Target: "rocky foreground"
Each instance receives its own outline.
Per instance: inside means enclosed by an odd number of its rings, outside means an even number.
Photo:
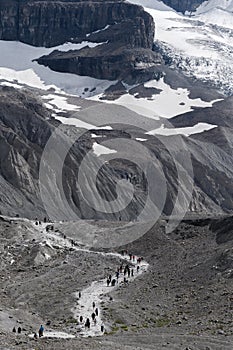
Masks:
[[[90,223],[93,232],[100,232],[111,240],[111,234],[115,231],[124,231],[127,223],[88,222],[82,221],[75,223],[51,224],[46,232],[46,224],[36,225],[33,221],[1,217],[0,226],[1,233],[0,244],[1,281],[0,296],[0,323],[1,349],[47,349],[138,349],[179,349],[183,350],[232,349],[232,272],[233,264],[232,241],[233,217],[196,219],[185,219],[172,234],[165,234],[166,219],[160,221],[146,235],[124,247],[114,247],[111,251],[120,252],[124,249],[144,258],[149,264],[148,270],[129,283],[123,284],[104,296],[101,305],[101,316],[105,326],[105,332],[102,336],[85,338],[79,334],[80,325],[72,310],[78,305],[75,292],[82,291],[94,281],[105,279],[109,274],[113,274],[120,261],[117,256],[106,254],[106,248],[99,254],[82,244],[82,233]],[[40,324],[45,325],[45,331],[64,332],[75,337],[71,339],[49,338],[45,337],[38,340],[32,339],[28,336],[38,330]],[[22,334],[13,334],[12,329],[22,327]]]

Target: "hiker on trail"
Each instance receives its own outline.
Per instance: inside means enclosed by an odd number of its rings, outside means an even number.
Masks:
[[[18,327],[18,334],[21,334],[22,329],[20,328],[22,327]]]
[[[96,308],[95,311],[96,316],[98,316],[98,308]]]
[[[101,330],[102,334],[104,331],[104,327],[105,326],[101,325]]]
[[[135,256],[133,254],[133,258],[132,256],[133,261],[135,261]]]
[[[134,269],[131,269],[131,277],[135,276],[134,275]]]
[[[109,278],[108,280],[107,278],[107,286],[109,286],[110,282]]]
[[[128,267],[128,277],[130,277],[130,269]]]
[[[124,256],[125,252],[126,251],[122,250],[121,255]]]
[[[95,308],[95,302],[92,303],[93,309]]]
[[[93,321],[95,320],[96,314],[93,312],[91,316]]]
[[[81,292],[79,292],[79,300],[81,297]]]
[[[137,268],[137,274],[139,271],[140,267],[138,265]]]
[[[114,278],[111,283],[111,287],[112,285],[114,288],[116,281]]]
[[[83,316],[80,316],[80,323],[84,322],[83,321]]]
[[[85,323],[85,328],[86,328],[90,329],[90,321],[88,317]]]
[[[41,325],[39,329],[39,337],[42,337],[43,335],[44,329],[45,328]]]
[[[16,328],[14,327],[12,331],[12,332],[16,333]]]

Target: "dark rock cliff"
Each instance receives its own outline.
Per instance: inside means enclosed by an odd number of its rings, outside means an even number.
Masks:
[[[0,4],[0,39],[7,40],[17,40],[31,45],[51,47],[69,41],[74,42],[89,41],[106,44],[91,49],[87,48],[67,53],[54,52],[48,57],[40,58],[39,63],[49,66],[53,70],[91,76],[96,78],[112,80],[135,76],[135,71],[138,63],[144,62],[148,65],[155,65],[162,62],[160,56],[151,51],[153,45],[155,28],[153,18],[139,6],[121,1],[80,1],[30,0],[20,1],[12,0],[8,1],[2,0]],[[143,75],[141,70],[138,75]]]
[[[140,48],[134,49],[123,46],[118,47],[116,44],[106,44],[96,47],[98,48],[92,48],[86,47],[80,50],[70,51],[66,53],[58,51],[54,51],[50,55],[41,57],[38,61],[38,63],[48,66],[53,70],[61,72],[67,72],[86,76],[91,76],[98,79],[116,80],[118,79],[126,81],[130,79],[139,78],[139,71],[143,70],[139,68],[142,61],[145,66],[148,64],[154,66],[161,63],[161,57],[152,51],[150,50]],[[152,78],[154,77],[154,73],[152,71]],[[135,71],[137,71],[136,78],[135,75]]]
[[[78,41],[83,39],[87,34],[98,30],[110,25],[127,21],[132,21],[133,35],[128,36],[128,32],[121,32],[121,36],[130,42],[132,46],[138,46],[151,49],[153,41],[153,20],[141,7],[131,4],[118,1],[50,1],[24,0],[26,1],[6,0],[0,1],[0,38],[4,40],[19,40],[30,45],[51,47],[69,41]]]
[[[194,11],[197,7],[205,1],[206,0],[163,0],[164,3],[173,8],[177,11],[180,12],[190,11]]]

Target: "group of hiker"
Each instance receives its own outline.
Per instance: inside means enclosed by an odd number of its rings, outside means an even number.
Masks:
[[[114,287],[118,282],[120,275],[121,274],[125,275],[124,276],[123,284],[128,282],[127,278],[134,277],[135,264],[136,265],[137,264],[136,270],[137,272],[138,273],[140,269],[140,263],[142,262],[143,258],[144,257],[137,257],[134,255],[130,253],[129,254],[127,250],[122,250],[121,253],[122,256],[128,257],[133,266],[131,266],[128,264],[127,263],[124,267],[122,263],[120,266],[121,267],[118,267],[115,273],[115,275],[113,278],[110,274],[107,278],[107,284],[108,288],[110,286]]]
[[[42,223],[42,221],[37,218],[35,218],[35,225],[41,225]],[[50,222],[49,219],[48,219],[45,217],[44,216],[43,222],[45,223]]]
[[[93,311],[91,315],[84,321],[84,319],[82,315],[79,317],[79,320],[80,324],[84,324],[85,329],[88,329],[88,331],[91,327],[91,320],[90,322],[91,318],[95,326],[97,323],[97,318],[99,315],[99,311],[97,306],[96,308],[96,305],[94,301],[93,301],[92,305],[93,309]],[[101,328],[101,332],[104,332],[104,325],[102,324],[100,328]],[[81,298],[81,292],[79,292],[79,298]]]
[[[43,325],[41,325],[38,332],[38,336],[36,332],[35,332],[33,336],[35,338],[33,339],[38,339],[38,337],[41,338],[44,334],[44,329]],[[16,332],[16,326],[15,328],[14,326],[12,331],[15,333],[18,332],[16,333],[21,334],[22,330],[21,326],[20,328],[19,326]]]

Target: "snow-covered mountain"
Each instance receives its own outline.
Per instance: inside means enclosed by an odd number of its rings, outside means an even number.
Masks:
[[[206,13],[213,10],[217,8],[220,9],[230,12],[233,12],[233,1],[231,0],[207,0],[209,1],[204,1],[197,9],[195,13],[198,14]]]
[[[207,23],[233,29],[233,1],[231,0],[208,0],[210,1],[206,1],[200,5],[192,15],[195,15],[195,17],[204,22]]]
[[[144,6],[145,10],[151,14],[154,19],[156,27],[155,40],[156,50],[159,50],[170,66],[182,70],[186,75],[205,82],[210,86],[214,86],[230,96],[233,92],[233,69],[232,65],[233,49],[233,0],[214,0],[206,1],[198,7],[195,13],[186,12],[186,15],[179,14],[159,1],[132,0],[130,1]]]

